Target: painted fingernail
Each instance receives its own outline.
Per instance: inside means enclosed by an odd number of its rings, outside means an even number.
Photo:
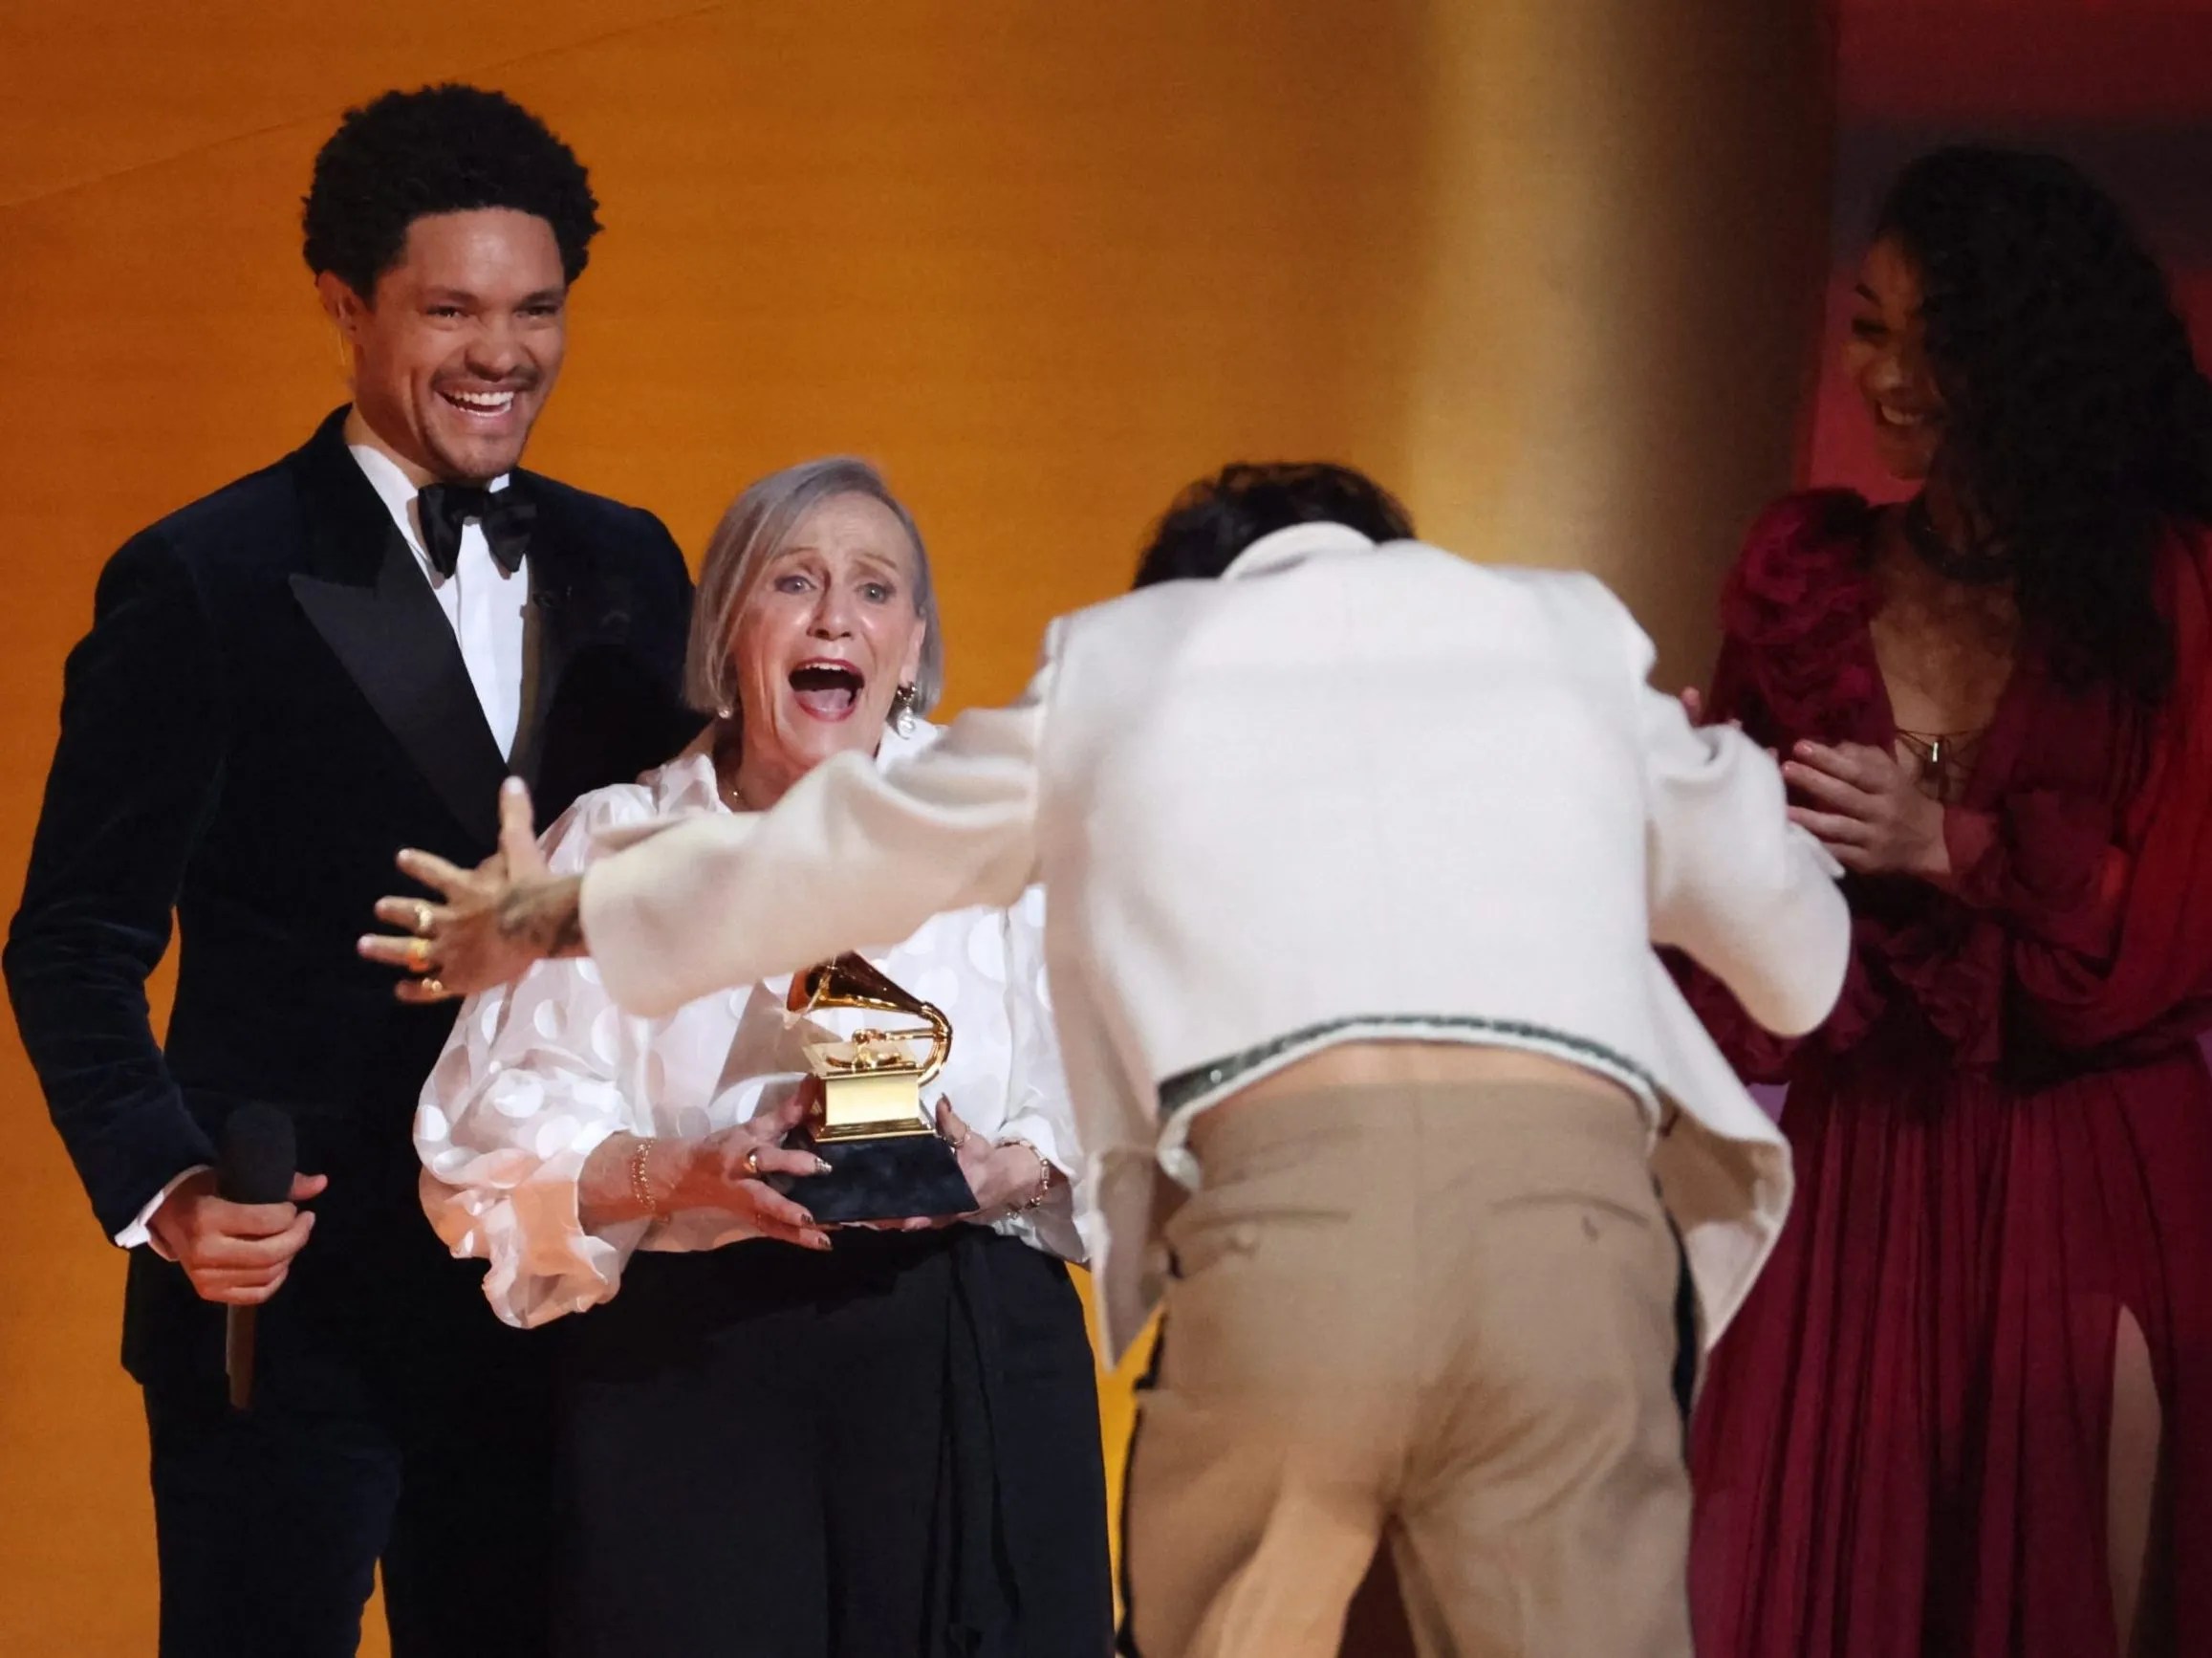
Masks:
[[[817,1157],[814,1160],[815,1172],[819,1174],[827,1174],[833,1171],[833,1166],[825,1160]]]

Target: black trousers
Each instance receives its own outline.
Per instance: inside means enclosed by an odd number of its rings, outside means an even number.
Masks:
[[[547,1650],[551,1369],[545,1333],[513,1331],[499,1323],[467,1280],[446,1282],[352,1326],[318,1331],[269,1318],[250,1411],[231,1412],[222,1378],[201,1366],[144,1379],[162,1587],[161,1658],[352,1658],[380,1561],[394,1658],[542,1658]]]
[[[574,1321],[559,1406],[558,1651],[574,1658],[1095,1658],[1111,1644],[1112,1601],[1095,1372],[1078,1299],[1064,1265],[1020,1243],[965,1225],[931,1234],[844,1233],[826,1256],[762,1242],[700,1254],[634,1256],[618,1298]]]

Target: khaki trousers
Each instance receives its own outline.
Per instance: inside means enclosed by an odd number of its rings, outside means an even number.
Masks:
[[[1691,1500],[1676,1396],[1678,1248],[1651,1184],[1644,1121],[1627,1100],[1549,1084],[1495,1083],[1315,1090],[1252,1105],[1208,1127],[1202,1189],[1168,1223],[1177,1266],[1155,1377],[1142,1396],[1126,1497],[1127,1638],[1140,1658],[1334,1658],[1353,1596],[1380,1540],[1392,1545],[1410,1623],[1426,1658],[1689,1658],[1691,1644],[1684,1578]]]

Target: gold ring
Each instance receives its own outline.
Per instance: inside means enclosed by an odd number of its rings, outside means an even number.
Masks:
[[[745,1167],[748,1177],[759,1178],[761,1174],[758,1147],[748,1151],[745,1160]]]
[[[414,932],[426,938],[431,933],[434,918],[432,906],[423,901],[416,904]]]
[[[448,995],[448,991],[440,978],[433,974],[427,974],[418,981],[423,991],[434,998],[443,998]]]
[[[419,973],[427,973],[433,965],[431,941],[421,936],[408,940],[408,964],[413,971]]]

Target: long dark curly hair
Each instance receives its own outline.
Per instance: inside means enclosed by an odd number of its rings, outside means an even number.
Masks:
[[[2068,162],[2044,154],[1964,145],[1936,150],[1905,167],[1878,212],[1875,235],[1892,237],[1919,272],[1927,356],[1948,413],[1939,467],[1958,482],[2011,562],[2022,621],[2047,642],[2067,680],[2114,683],[2149,701],[2162,697],[2173,677],[2173,643],[2156,603],[2153,573],[2159,541],[2176,521],[2212,522],[2212,387],[2200,370],[2163,273],[2114,202]]]

